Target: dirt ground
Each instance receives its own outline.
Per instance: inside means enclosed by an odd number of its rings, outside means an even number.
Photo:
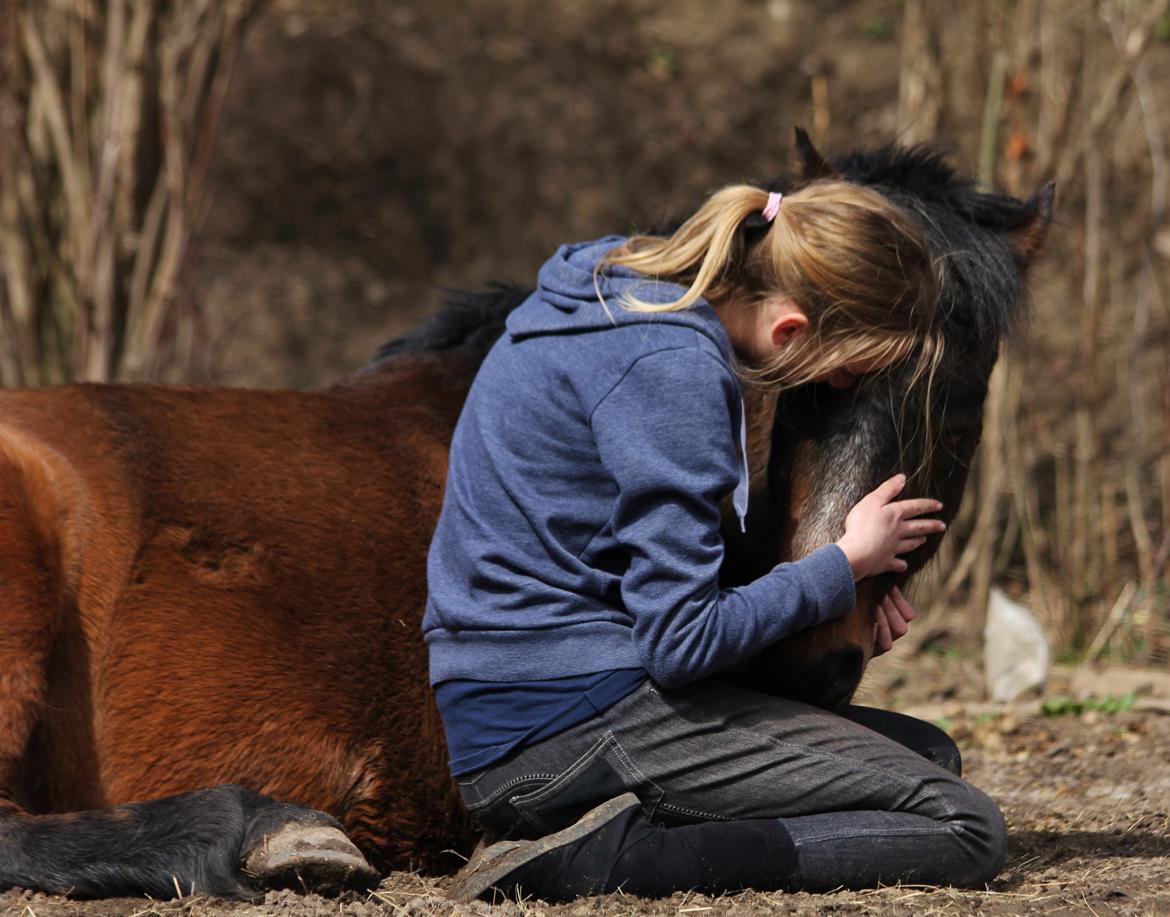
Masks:
[[[549,915],[616,917],[650,915],[763,914],[1013,914],[1157,915],[1170,913],[1170,698],[1164,688],[1165,673],[1149,674],[1164,686],[1153,695],[1141,686],[1142,673],[1125,673],[1139,691],[1132,707],[1123,713],[1044,716],[1036,699],[1000,708],[980,701],[980,675],[975,657],[905,650],[875,664],[862,700],[933,720],[947,729],[963,749],[966,776],[997,800],[1005,812],[1011,837],[1008,866],[986,892],[909,886],[822,895],[749,892],[717,898],[684,893],[658,902],[615,895],[559,906],[534,901],[457,905],[443,898],[444,881],[405,873],[391,874],[373,894],[334,900],[283,892],[269,894],[262,904],[251,905],[197,898],[161,903],[138,899],[81,903],[17,890],[0,896],[0,914],[51,917],[59,915],[206,915],[316,917],[328,915],[476,915],[494,917]],[[1047,698],[1065,689],[1059,673],[1046,691]]]

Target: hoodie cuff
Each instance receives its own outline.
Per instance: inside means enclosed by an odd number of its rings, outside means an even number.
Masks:
[[[844,552],[835,544],[831,543],[820,548],[795,563],[801,571],[807,594],[815,600],[817,624],[843,616],[854,609],[856,601],[856,591],[852,569]]]

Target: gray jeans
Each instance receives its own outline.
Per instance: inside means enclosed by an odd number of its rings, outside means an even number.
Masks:
[[[991,799],[934,760],[958,770],[958,752],[951,740],[933,726],[898,714],[855,707],[845,716],[709,679],[678,690],[661,690],[649,682],[601,714],[458,780],[464,801],[490,838],[543,836],[570,825],[592,807],[629,790],[637,794],[648,817],[663,826],[765,818],[780,818],[796,843],[800,886],[805,888],[864,887],[897,881],[978,886],[996,876],[1005,860],[1006,832],[1002,814]]]

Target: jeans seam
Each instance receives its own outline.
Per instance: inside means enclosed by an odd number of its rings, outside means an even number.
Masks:
[[[649,817],[653,816],[662,800],[664,792],[658,784],[648,778],[634,763],[617,738],[612,732],[607,733],[612,740],[612,750],[617,763],[625,772],[627,777],[631,779],[635,787],[646,786],[653,788],[657,795],[652,798],[652,803],[645,813]],[[644,807],[647,800],[642,800]]]
[[[550,782],[528,794],[523,794],[508,800],[511,804],[519,806],[542,802],[553,795],[590,765],[594,760],[603,755],[608,745],[615,741],[611,732],[606,732],[591,748],[573,762],[569,768],[554,777]]]
[[[948,826],[942,822],[934,821],[937,830],[930,830],[907,828],[883,828],[879,831],[865,832],[854,830],[843,830],[805,836],[793,840],[797,847],[820,841],[831,840],[854,839],[864,837],[870,838],[887,837],[896,837],[935,836],[941,831],[949,831]]]
[[[507,791],[520,784],[533,780],[545,780],[550,781],[556,778],[556,774],[536,773],[531,773],[512,778],[485,796],[481,796],[477,802],[468,805],[468,810],[473,812],[483,808],[493,803],[502,797]]]
[[[935,798],[940,802],[945,813],[945,815],[942,821],[949,826],[954,823],[958,810],[952,805],[948,794],[940,794],[934,793]]]
[[[481,779],[487,775],[488,771],[485,769],[471,775],[456,778],[457,785],[461,788],[466,787],[474,787]]]
[[[730,817],[686,807],[663,801],[659,804],[658,808],[676,813],[710,821],[733,821]]]

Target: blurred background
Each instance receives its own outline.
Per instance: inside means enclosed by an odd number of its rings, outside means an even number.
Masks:
[[[722,183],[768,177],[788,166],[793,125],[805,126],[826,153],[896,141],[937,143],[985,186],[1024,197],[1051,178],[1057,182],[1057,219],[1033,276],[1034,319],[995,371],[983,447],[957,525],[915,600],[929,615],[918,644],[961,650],[977,640],[993,585],[1032,610],[1064,660],[1104,659],[1164,667],[1170,659],[1170,227],[1167,223],[1170,20],[1168,0],[720,0],[2,0],[0,63],[0,383],[7,386],[113,379],[295,388],[322,386],[361,367],[383,342],[438,307],[440,289],[510,279],[525,282],[559,243],[633,229],[685,211]]]

